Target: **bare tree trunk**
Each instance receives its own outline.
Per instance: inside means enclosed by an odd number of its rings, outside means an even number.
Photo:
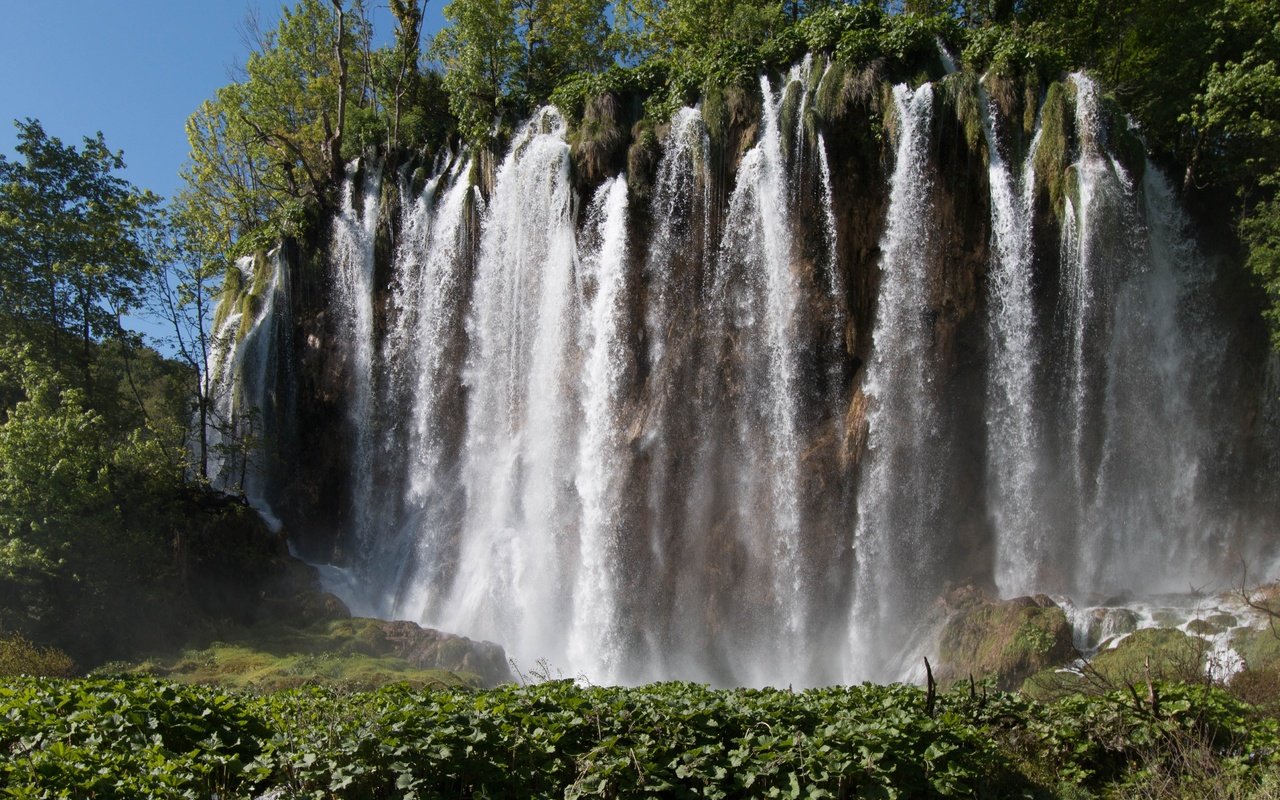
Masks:
[[[336,126],[330,136],[328,144],[330,164],[330,183],[334,182],[343,171],[341,148],[345,119],[348,72],[345,54],[346,18],[342,0],[331,0],[337,14],[338,22],[338,33],[335,47],[338,70],[338,102]]]

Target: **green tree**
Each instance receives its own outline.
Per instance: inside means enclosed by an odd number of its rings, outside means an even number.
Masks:
[[[60,370],[77,369],[80,387],[90,399],[96,393],[92,371],[96,341],[123,336],[119,317],[139,307],[149,275],[154,271],[149,248],[161,224],[157,197],[134,186],[115,173],[124,167],[122,155],[107,148],[101,133],[85,140],[80,150],[48,135],[37,120],[18,122],[17,160],[0,156],[0,314],[7,326],[41,349],[44,358]]]
[[[192,115],[186,126],[191,158],[181,174],[187,186],[185,204],[200,218],[195,232],[208,243],[230,253],[242,239],[262,229],[260,237],[247,243],[249,251],[284,234],[298,234],[306,205],[331,210],[335,201],[334,190],[346,157],[375,142],[364,125],[365,135],[353,137],[347,135],[363,116],[349,113],[349,109],[368,109],[375,103],[369,83],[350,80],[350,65],[360,63],[368,49],[370,32],[356,3],[354,14],[338,0],[301,0],[293,7],[283,9],[277,28],[263,33],[250,24],[253,46],[241,80],[221,88]]]
[[[791,22],[784,3],[777,0],[635,0],[626,7],[636,40],[631,51],[646,55],[664,53],[699,58],[719,44],[726,42],[748,47],[757,47],[784,29]]]
[[[207,434],[209,429],[213,404],[210,369],[212,353],[216,345],[211,327],[227,266],[224,252],[213,248],[201,237],[200,214],[184,203],[185,195],[171,209],[171,227],[165,251],[165,271],[157,273],[150,297],[150,312],[172,332],[164,338],[174,356],[185,368],[187,393],[194,407],[194,454],[195,472],[203,482],[208,480],[209,446]]]
[[[608,22],[608,0],[452,0],[443,12],[451,24],[436,35],[431,53],[445,65],[443,84],[449,95],[450,108],[465,139],[474,143],[487,142],[496,122],[509,115],[522,116],[549,99],[554,89],[574,74],[600,72],[613,63],[618,51],[618,42]]]
[[[453,0],[444,8],[444,14],[451,24],[440,31],[433,40],[432,53],[444,66],[443,85],[449,95],[449,105],[464,138],[473,143],[487,142],[502,109],[503,101],[520,66],[521,45],[516,32],[516,12],[514,0]]]

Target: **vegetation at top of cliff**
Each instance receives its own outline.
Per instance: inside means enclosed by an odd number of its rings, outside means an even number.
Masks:
[[[253,696],[153,681],[17,679],[0,684],[0,746],[10,755],[0,766],[0,786],[14,796],[173,797],[217,796],[346,797],[1014,797],[1270,797],[1277,787],[1280,732],[1275,721],[1217,689],[1176,684],[1156,684],[1157,708],[1125,692],[1042,703],[1011,694],[952,692],[931,700],[919,688],[867,685],[793,692],[784,690],[715,690],[679,682],[631,689],[583,687],[564,680],[477,692],[455,689],[415,690],[401,684],[355,695],[313,688]]]
[[[1042,88],[1071,70],[1088,70],[1134,119],[1157,158],[1181,173],[1186,192],[1227,199],[1242,258],[1274,301],[1271,317],[1280,340],[1280,270],[1275,254],[1280,109],[1280,9],[1268,0],[1044,0],[1016,3],[999,0],[929,0],[841,2],[809,0],[451,0],[443,9],[448,25],[427,42],[422,30],[422,4],[411,0],[393,1],[394,43],[376,49],[363,0],[300,0],[286,8],[275,31],[258,29],[243,74],[200,107],[187,123],[192,155],[179,205],[185,211],[187,246],[215,259],[250,253],[286,236],[306,236],[333,209],[344,163],[376,146],[396,159],[449,146],[498,147],[517,122],[543,103],[555,102],[573,124],[611,137],[643,118],[662,125],[678,107],[732,86],[752,93],[758,73],[783,69],[807,52],[822,53],[846,69],[873,66],[886,79],[916,81],[941,75],[940,41],[971,70],[1024,78]],[[615,121],[585,120],[588,107],[602,95],[614,96]]]

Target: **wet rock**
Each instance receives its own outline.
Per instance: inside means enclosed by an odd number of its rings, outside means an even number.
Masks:
[[[940,682],[952,682],[965,679],[971,674],[978,679],[993,677],[1001,689],[1016,689],[1032,674],[1049,667],[1066,664],[1078,656],[1072,643],[1072,629],[1063,610],[1045,595],[1001,600],[992,599],[973,587],[963,587],[949,594],[945,602],[952,611],[942,630],[939,643],[940,664],[937,672]]]

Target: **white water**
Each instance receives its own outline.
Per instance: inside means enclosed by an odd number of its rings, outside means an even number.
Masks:
[[[348,174],[343,186],[340,211],[334,220],[330,251],[333,272],[334,306],[339,345],[349,363],[350,386],[348,412],[352,441],[351,473],[352,477],[351,529],[357,548],[366,555],[373,546],[379,529],[375,493],[375,423],[374,354],[374,240],[377,227],[381,176],[376,168],[367,166],[361,193],[363,209],[356,208],[355,174],[359,162],[348,166]]]
[[[719,257],[718,278],[732,328],[753,329],[762,347],[743,352],[746,382],[760,393],[748,392],[746,414],[739,415],[739,443],[744,455],[756,449],[761,426],[768,434],[765,452],[739,466],[739,516],[743,523],[767,513],[771,524],[753,526],[760,540],[749,543],[757,557],[771,565],[774,599],[779,626],[768,646],[801,661],[805,660],[808,577],[801,551],[798,473],[800,450],[797,414],[797,341],[795,333],[799,290],[793,268],[793,233],[789,206],[796,193],[790,188],[781,127],[782,108],[789,86],[800,92],[809,78],[810,60],[794,68],[776,94],[767,78],[761,77],[760,88],[765,101],[760,141],[743,156],[735,192],[731,195]],[[796,140],[803,139],[803,99],[798,117]]]
[[[990,504],[997,537],[995,579],[1000,594],[1009,597],[1044,590],[1045,568],[1055,548],[1047,496],[1044,445],[1040,428],[1043,422],[1037,410],[1044,402],[1037,390],[1037,367],[1042,355],[1035,340],[1037,320],[1032,291],[1032,217],[1035,185],[1034,160],[1042,132],[1036,132],[1019,174],[1012,172],[1001,149],[998,115],[994,104],[980,84],[979,98],[984,107],[983,126],[987,147],[992,220],[991,255],[988,277],[991,363],[989,368],[987,441],[990,454]]]
[[[265,257],[260,268],[271,269],[270,279],[256,301],[257,313],[242,337],[243,317],[239,311],[229,314],[212,337],[212,352],[207,376],[210,407],[206,431],[207,456],[210,460],[208,472],[212,486],[227,492],[242,494],[274,531],[282,525],[271,508],[269,482],[272,472],[262,445],[266,442],[273,416],[277,410],[274,393],[280,360],[284,355],[281,339],[288,327],[288,271],[281,262],[279,249]],[[234,264],[247,291],[261,279],[255,275],[255,256],[244,256]]]
[[[913,91],[905,85],[894,86],[893,96],[897,113],[896,151],[885,232],[881,242],[881,280],[873,336],[873,356],[866,369],[865,390],[870,398],[868,446],[858,497],[855,542],[855,601],[851,618],[852,660],[870,675],[883,676],[886,665],[885,637],[925,601],[916,587],[935,584],[937,565],[931,561],[937,551],[930,540],[940,503],[935,457],[939,437],[930,331],[926,321],[929,262],[933,256],[932,205],[928,144],[933,107],[933,86],[926,84]]]
[[[857,220],[837,209],[836,187],[852,184],[834,129],[809,137],[811,64],[803,63],[776,82],[762,78],[759,129],[728,181],[698,109],[683,109],[669,122],[646,203],[635,202],[643,179],[614,177],[583,198],[575,190],[564,121],[546,108],[516,135],[485,199],[467,157],[442,155],[421,194],[404,197],[388,292],[372,285],[379,179],[348,186],[334,232],[334,296],[352,436],[350,540],[361,546],[325,573],[354,607],[500,642],[525,667],[539,659],[601,683],[674,677],[723,683],[796,684],[906,677],[933,640],[918,624],[948,582],[993,579],[1000,592],[1069,591],[1086,607],[1097,592],[1160,590],[1214,559],[1226,539],[1205,461],[1232,435],[1195,384],[1213,379],[1223,346],[1196,305],[1208,282],[1167,183],[1149,166],[1138,181],[1115,160],[1093,85],[1078,75],[1073,162],[1058,253],[1036,253],[1035,185],[1030,159],[1015,167],[1004,121],[985,103],[992,227],[976,333],[987,346],[966,368],[974,399],[965,407],[935,341],[950,256],[943,224],[950,185],[933,148],[948,127],[938,122],[933,86],[897,87],[885,226],[868,262],[880,272],[873,320],[846,311],[851,288],[876,284],[837,257]],[[859,387],[870,398],[867,445],[858,467],[839,449],[851,392]],[[859,373],[844,349],[846,324],[871,329],[871,349]],[[955,420],[983,426],[960,451]],[[243,370],[262,361],[238,351],[226,355]],[[981,524],[957,531],[963,513]],[[813,383],[830,375],[826,396]]]
[[[455,579],[438,615],[427,619],[445,629],[502,642],[512,654],[528,663],[546,654],[561,660],[567,648],[564,613],[551,611],[571,607],[576,543],[576,498],[572,492],[576,449],[572,434],[577,415],[577,386],[570,364],[577,340],[578,310],[575,297],[574,201],[569,178],[569,155],[563,121],[555,110],[545,108],[520,132],[498,173],[491,201],[484,217],[467,329],[470,346],[463,379],[468,395],[462,478],[466,500]]]
[[[619,424],[626,368],[630,359],[625,339],[628,328],[626,272],[628,255],[627,226],[628,195],[625,177],[608,180],[599,188],[589,210],[584,240],[586,252],[580,266],[579,281],[590,286],[582,330],[582,349],[585,355],[581,392],[582,433],[579,444],[575,484],[581,504],[581,538],[578,572],[573,593],[574,606],[567,654],[570,662],[600,682],[619,682],[623,660],[618,603],[622,528],[618,508],[622,501],[622,472],[617,467],[625,460],[625,444]]]

